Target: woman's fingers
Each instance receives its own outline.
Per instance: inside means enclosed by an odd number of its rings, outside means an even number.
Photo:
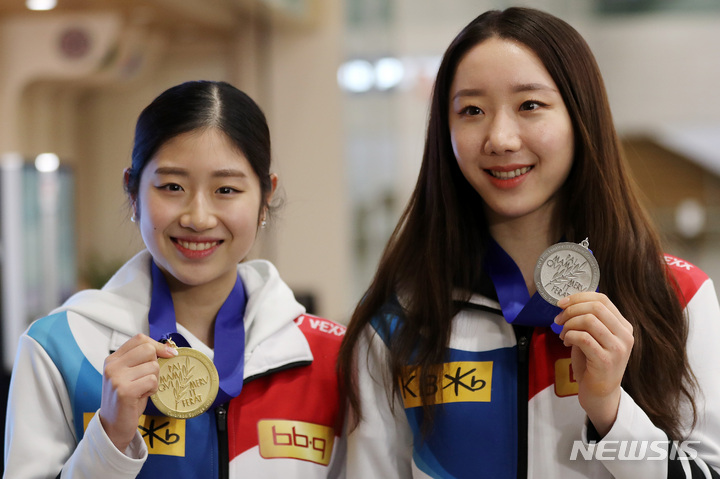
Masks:
[[[177,351],[167,344],[158,342],[143,334],[137,334],[123,344],[109,357],[113,360],[124,361],[131,365],[133,360],[140,362],[149,360],[152,358],[162,357],[167,358],[177,355]]]
[[[628,333],[623,337],[632,336],[632,326],[622,315],[613,303],[603,293],[579,293],[562,299],[557,305],[564,310],[556,318],[557,323],[563,325],[569,320],[574,318],[578,318],[584,315],[588,315],[592,318],[584,318],[586,322],[593,318],[597,318],[614,334]]]
[[[159,369],[158,356],[167,358],[177,355],[177,351],[168,345],[157,342],[142,334],[138,334],[126,342],[105,360],[103,375],[102,397],[100,412],[100,418],[107,435],[120,451],[124,451],[135,434],[140,416],[144,411],[148,398],[157,390]]]

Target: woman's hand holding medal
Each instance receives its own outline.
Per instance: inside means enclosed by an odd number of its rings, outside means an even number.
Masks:
[[[598,433],[603,436],[609,431],[616,419],[621,393],[621,384],[634,342],[632,325],[627,321],[608,297],[604,294],[596,292],[600,277],[599,265],[589,249],[589,240],[585,240],[578,244],[564,242],[553,245],[543,252],[537,262],[534,277],[538,292],[546,301],[564,310],[556,316],[554,323],[563,330],[554,329],[565,345],[572,348],[571,355],[573,374],[579,386],[578,399]]]
[[[555,322],[563,327],[560,337],[566,346],[572,347],[572,366],[575,379],[579,385],[578,399],[598,433],[602,436],[608,433],[616,418],[621,394],[621,383],[634,342],[632,325],[626,320],[606,295],[594,292],[583,292],[571,295],[558,301],[557,305],[564,310],[555,318]]]
[[[177,355],[177,351],[168,345],[157,342],[143,334],[137,334],[106,358],[104,365],[101,406],[99,414],[101,423],[109,438],[120,451],[124,452],[132,440],[137,430],[139,417],[143,414],[149,397],[157,391],[159,369],[158,358],[170,358]]]

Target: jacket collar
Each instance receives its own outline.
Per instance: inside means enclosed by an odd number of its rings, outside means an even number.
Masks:
[[[273,264],[264,260],[254,260],[238,264],[238,272],[245,286],[248,298],[244,320],[246,342],[245,351],[245,379],[298,363],[312,362],[313,357],[306,339],[293,320],[306,311],[295,299],[291,290],[281,279]],[[111,329],[110,350],[114,349],[138,332],[148,334],[148,316],[152,284],[150,269],[151,254],[145,249],[136,255],[118,270],[101,290],[85,290],[74,295],[53,312],[71,311]]]

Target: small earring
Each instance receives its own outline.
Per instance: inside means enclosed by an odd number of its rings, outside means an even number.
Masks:
[[[137,215],[133,214],[130,220],[131,220],[131,222],[135,223],[137,220],[136,216]]]
[[[267,221],[264,219],[262,219],[261,222],[261,228],[264,229],[267,225]]]

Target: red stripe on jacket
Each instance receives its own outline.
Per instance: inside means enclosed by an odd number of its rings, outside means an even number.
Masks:
[[[305,314],[295,320],[310,346],[314,359],[310,365],[303,365],[272,373],[253,380],[244,385],[241,394],[230,402],[228,413],[229,460],[258,445],[258,421],[264,419],[300,421],[334,428],[336,438],[341,434],[344,418],[344,404],[336,373],[336,363],[340,344],[346,328],[328,320]]]

